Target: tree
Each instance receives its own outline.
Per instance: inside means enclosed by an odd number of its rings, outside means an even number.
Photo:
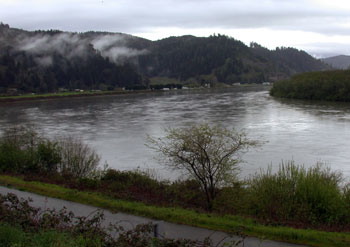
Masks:
[[[59,145],[61,154],[60,158],[60,162],[58,165],[58,170],[61,174],[72,177],[77,178],[81,178],[90,177],[95,174],[100,163],[101,158],[91,147],[86,144],[80,139],[69,136],[64,138],[59,141]]]
[[[166,135],[162,138],[158,138],[148,137],[147,146],[153,149],[159,153],[162,162],[171,169],[185,171],[192,178],[199,182],[206,197],[208,210],[212,210],[213,202],[216,196],[218,188],[231,181],[237,176],[239,168],[238,164],[242,161],[240,156],[251,147],[258,145],[258,141],[249,140],[244,132],[239,132],[222,127],[219,125],[211,126],[206,123],[182,128],[169,128],[165,129]]]

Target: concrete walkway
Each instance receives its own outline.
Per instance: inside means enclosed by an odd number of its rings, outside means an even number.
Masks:
[[[35,207],[54,209],[59,210],[66,206],[68,211],[72,211],[77,216],[87,216],[97,210],[102,210],[105,217],[104,225],[107,226],[111,223],[117,223],[129,229],[139,224],[149,223],[158,224],[158,231],[161,236],[177,239],[182,238],[196,240],[203,240],[207,237],[210,237],[215,245],[225,239],[224,243],[233,240],[238,240],[238,237],[228,238],[227,234],[223,232],[218,232],[201,228],[194,227],[170,223],[122,213],[112,213],[109,211],[86,205],[48,197],[42,196],[35,194],[16,190],[0,186],[0,193],[4,195],[8,193],[16,194],[18,197],[26,199],[30,198],[34,200],[29,204]],[[285,243],[266,240],[262,241],[257,238],[249,237],[245,239],[244,244],[238,246],[251,247],[297,247],[302,245],[297,245]]]

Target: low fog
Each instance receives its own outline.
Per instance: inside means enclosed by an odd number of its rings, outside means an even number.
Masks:
[[[117,64],[119,64],[128,59],[147,53],[147,50],[139,50],[128,47],[128,43],[127,36],[122,34],[107,34],[105,35],[99,34],[90,38],[82,37],[82,35],[75,33],[65,33],[49,34],[40,32],[40,33],[29,36],[23,36],[18,37],[15,43],[15,49],[19,51],[24,51],[35,56],[35,61],[40,65],[45,66],[49,66],[53,63],[52,54],[58,54],[70,59],[76,57],[84,58],[88,55],[92,48],[100,53],[104,57]]]

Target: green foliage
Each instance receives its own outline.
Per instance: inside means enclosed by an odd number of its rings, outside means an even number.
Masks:
[[[171,222],[191,225],[219,231],[229,232],[235,234],[240,234],[243,225],[243,233],[250,236],[261,237],[265,239],[275,240],[288,242],[310,246],[326,247],[331,246],[348,247],[350,242],[350,238],[348,233],[307,229],[298,229],[287,227],[275,226],[268,226],[260,224],[255,220],[250,219],[246,217],[227,215],[220,216],[216,214],[202,213],[192,210],[186,210],[180,207],[158,207],[138,202],[133,202],[113,199],[104,196],[100,193],[82,192],[51,184],[25,181],[22,179],[6,176],[0,176],[0,182],[3,184],[10,184],[18,188],[47,196],[56,197],[81,203],[88,204],[118,212],[119,211],[152,218],[164,220]],[[14,217],[9,217],[11,222]]]
[[[147,83],[137,71],[134,65],[134,61],[122,61],[118,64],[101,55],[101,53],[96,51],[92,45],[88,42],[89,38],[84,37],[84,34],[65,34],[71,37],[74,35],[75,42],[66,42],[59,49],[59,53],[52,44],[52,49],[42,49],[38,48],[36,52],[29,52],[18,48],[23,46],[26,40],[32,40],[46,38],[59,42],[61,40],[63,32],[57,30],[53,31],[27,32],[22,30],[10,28],[3,32],[4,29],[0,29],[0,35],[2,38],[0,45],[0,94],[4,94],[39,93],[56,92],[60,89],[72,90],[79,89],[97,89],[104,88],[110,90],[119,87],[142,85],[147,86]],[[91,39],[100,38],[99,34],[89,39]]]
[[[207,241],[177,240],[170,239],[163,237],[155,239],[152,235],[154,228],[153,223],[138,225],[130,229],[126,229],[116,223],[111,223],[108,229],[102,226],[104,215],[100,211],[88,217],[81,216],[81,217],[76,216],[71,212],[67,212],[64,208],[59,211],[49,209],[43,210],[29,206],[27,200],[17,198],[14,194],[9,194],[5,196],[0,195],[0,246],[9,247],[20,246],[37,247],[53,247],[57,246],[70,247],[105,247],[112,246],[135,247],[149,247],[153,246],[162,247],[190,247],[194,246],[203,247],[213,247],[211,241]]]
[[[23,231],[17,227],[12,226],[5,223],[5,224],[0,222],[0,246],[3,247],[19,247],[23,246],[23,243],[25,239],[25,235]]]
[[[63,138],[57,141],[53,141],[39,136],[37,132],[32,128],[23,126],[16,126],[6,129],[0,138],[0,170],[4,172],[25,173],[50,173],[48,174],[58,173],[75,178],[80,178],[94,176],[96,175],[100,162],[100,158],[95,151],[85,144],[80,139],[69,137]]]
[[[201,209],[206,206],[203,203],[206,199],[202,191],[201,184],[197,180],[193,179],[187,179],[185,180],[177,180],[173,182],[167,186],[166,191],[167,195],[170,200],[170,202],[183,207]]]
[[[340,186],[342,181],[341,174],[329,170],[320,165],[317,165],[306,170],[304,167],[295,165],[293,162],[281,165],[279,170],[276,174],[272,174],[270,169],[264,173],[258,174],[249,180],[247,189],[251,214],[261,218],[269,219],[275,221],[285,222],[292,221],[306,224],[317,225],[334,225],[339,224],[344,226],[350,223],[348,218],[346,218],[347,214],[345,207],[346,203],[343,198],[346,194],[344,194]]]
[[[219,190],[217,195],[213,203],[213,211],[222,214],[243,215],[247,215],[247,206],[251,203],[247,201],[247,192],[245,187],[239,181],[228,186],[224,187]]]
[[[8,170],[11,171],[17,171],[36,170],[36,154],[35,150],[38,143],[38,137],[36,132],[30,127],[16,126],[5,130],[0,140],[0,169],[4,171]]]
[[[139,57],[139,70],[145,75],[151,77],[158,77],[156,76],[168,77],[184,81],[204,75],[214,75],[218,81],[231,84],[236,82],[255,83],[261,83],[264,81],[274,81],[277,79],[286,78],[297,73],[327,69],[330,68],[306,53],[292,48],[279,48],[272,51],[255,44],[250,47],[248,47],[241,42],[227,36],[218,34],[206,38],[190,36],[172,37],[153,42],[149,47],[150,53],[143,55]]]
[[[61,153],[61,147],[60,147],[58,142],[54,142],[49,140],[43,140],[38,144],[37,148],[37,152],[38,160],[37,159],[38,165],[44,170],[48,170],[46,171],[50,173],[56,171],[57,171],[57,166],[61,161],[62,160]]]
[[[350,70],[339,70],[335,71],[311,72],[302,74],[295,76],[288,80],[281,81],[274,83],[273,87],[269,93],[273,96],[285,98],[300,99],[314,100],[337,101],[350,101]]]

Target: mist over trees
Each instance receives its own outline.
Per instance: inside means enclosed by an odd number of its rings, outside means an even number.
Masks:
[[[124,37],[118,34],[113,37],[107,34],[94,35],[94,39],[74,33],[66,33],[56,30],[28,32],[10,28],[6,25],[2,24],[0,27],[0,93],[6,93],[10,88],[14,88],[21,92],[33,92],[37,93],[54,92],[59,90],[90,89],[110,90],[121,87],[137,85],[141,85],[146,82],[141,75],[137,72],[134,64],[125,60],[145,51],[132,50],[120,45]],[[119,43],[118,50],[112,50],[107,47]],[[101,50],[94,49],[94,41]],[[135,52],[130,55],[130,51]]]
[[[149,77],[164,77],[173,78],[183,82],[214,83],[218,82],[230,84],[237,83],[259,83],[284,79],[301,72],[325,70],[331,68],[319,60],[313,58],[305,52],[292,48],[278,48],[274,50],[269,50],[255,43],[251,43],[249,47],[237,40],[220,34],[204,38],[191,36],[171,37],[156,41],[150,41],[142,38],[120,33],[97,32],[73,33],[56,30],[28,32],[24,30],[13,28],[1,23],[0,28],[0,94],[6,94],[12,89],[22,92],[42,93],[63,90],[86,89],[111,90],[122,87],[131,88],[149,88]]]

